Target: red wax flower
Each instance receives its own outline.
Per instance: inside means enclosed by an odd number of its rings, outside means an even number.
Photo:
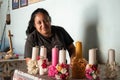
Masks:
[[[43,64],[42,65],[41,64],[42,68],[47,68],[47,65],[46,60],[43,60]]]
[[[92,69],[96,71],[97,69],[97,65],[93,65],[92,68]]]
[[[66,75],[65,74],[61,74],[60,78],[63,80],[67,79],[66,78]]]
[[[41,59],[40,58],[40,56],[37,56],[37,60]]]
[[[63,68],[69,69],[69,65],[62,63],[60,66]]]

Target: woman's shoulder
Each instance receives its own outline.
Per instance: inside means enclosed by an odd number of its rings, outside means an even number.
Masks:
[[[29,38],[30,40],[35,38],[37,33],[37,31],[35,30],[27,36],[28,40]]]
[[[52,25],[52,29],[56,31],[56,30],[59,31],[64,31],[64,28],[60,26],[58,26]]]

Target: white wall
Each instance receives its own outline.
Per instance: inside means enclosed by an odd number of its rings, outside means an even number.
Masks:
[[[15,53],[23,54],[24,52],[24,46],[26,37],[25,32],[26,29],[32,12],[37,8],[40,7],[45,8],[50,14],[52,18],[52,24],[58,25],[63,27],[67,30],[74,40],[75,42],[79,40],[80,41],[83,43],[83,50],[84,56],[87,60],[88,58],[88,50],[91,48],[98,48],[97,55],[98,58],[97,58],[99,62],[106,62],[108,53],[108,49],[112,48],[115,49],[116,53],[116,59],[117,63],[120,59],[118,58],[120,57],[119,52],[120,45],[119,44],[120,40],[119,36],[120,28],[119,29],[120,23],[120,0],[44,0],[44,1],[29,5],[25,7],[14,10],[13,11],[11,7],[11,25],[7,25],[7,27],[6,32],[9,28],[10,29],[14,36],[12,37],[14,50]],[[1,5],[0,12],[0,35],[3,28],[3,26],[5,22],[5,16],[7,5],[7,1],[5,0],[3,0],[3,4]],[[6,37],[6,46],[8,45],[8,41]],[[7,31],[6,34],[7,36]],[[1,38],[1,34],[0,36]]]

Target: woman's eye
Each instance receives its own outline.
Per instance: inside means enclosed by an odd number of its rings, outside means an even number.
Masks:
[[[50,21],[46,19],[45,22],[49,22]]]
[[[41,21],[39,21],[38,24],[41,24]]]

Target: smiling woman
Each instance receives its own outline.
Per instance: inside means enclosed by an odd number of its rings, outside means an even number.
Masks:
[[[74,53],[74,49],[75,49],[73,42],[74,40],[72,38],[64,28],[59,26],[51,25],[51,17],[50,17],[48,12],[44,9],[43,8],[39,8],[37,9],[32,13],[31,18],[29,22],[28,27],[26,31],[27,38],[26,41],[25,46],[25,50],[24,54],[25,58],[31,58],[32,56],[32,48],[36,46],[40,46],[38,47],[45,46],[47,49],[47,57],[49,62],[53,61],[52,60],[52,56],[51,51],[52,53],[52,48],[56,46],[60,49],[64,48],[64,49],[68,50],[70,58]]]

